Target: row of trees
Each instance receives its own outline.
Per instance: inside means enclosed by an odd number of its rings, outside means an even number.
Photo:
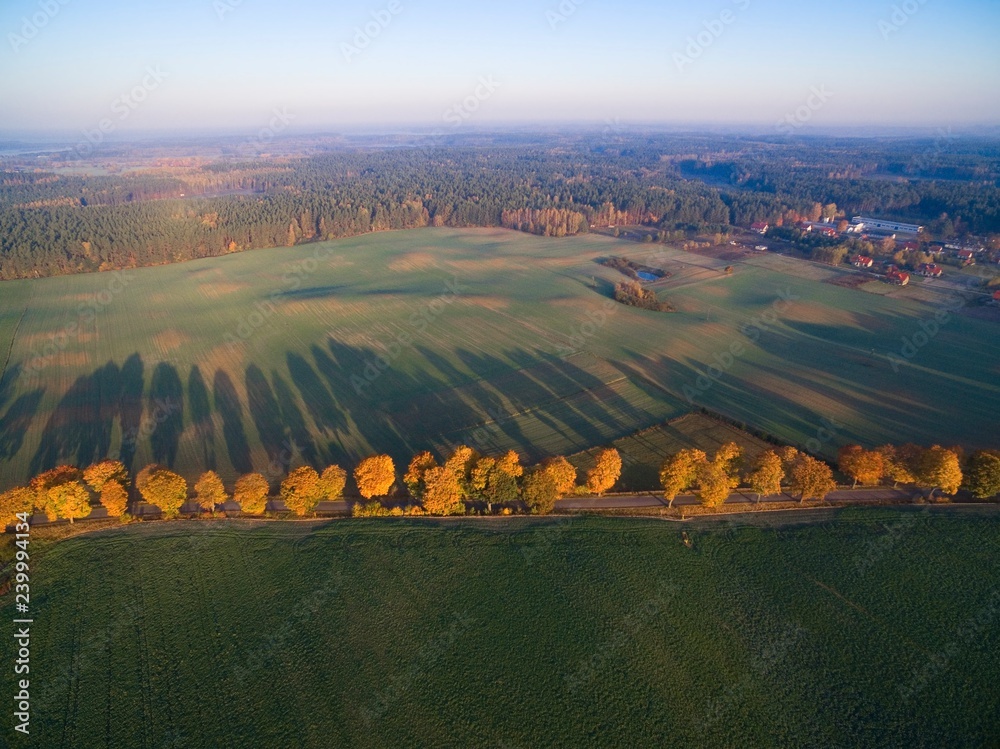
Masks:
[[[437,515],[463,514],[480,502],[489,507],[504,506],[509,510],[522,500],[530,512],[540,514],[551,512],[557,499],[577,491],[577,469],[561,456],[529,468],[522,467],[519,456],[512,450],[497,458],[482,455],[467,446],[458,447],[440,466],[429,452],[413,457],[403,481],[414,503],[409,511]],[[39,474],[25,487],[18,487],[0,494],[0,522],[7,526],[19,512],[42,512],[51,520],[66,519],[71,522],[89,516],[95,497],[111,517],[125,517],[129,504],[129,474],[122,462],[106,460],[82,469],[64,465]],[[142,469],[135,478],[135,491],[143,501],[158,508],[165,518],[177,517],[186,502],[193,500],[202,511],[214,514],[218,507],[234,500],[245,514],[263,515],[272,492],[268,480],[257,472],[239,477],[230,493],[214,470],[202,474],[191,491],[185,478],[162,465],[152,464]],[[313,512],[321,501],[342,499],[348,478],[347,471],[334,464],[320,473],[308,465],[294,469],[281,482],[277,495],[290,511],[301,517]],[[389,455],[375,455],[360,461],[352,474],[363,503],[355,503],[355,514],[375,514],[375,502],[392,494],[397,479],[395,463]],[[603,449],[596,454],[594,466],[587,472],[583,491],[599,495],[610,489],[619,479],[622,462],[616,449]]]
[[[402,480],[412,504],[405,511],[435,515],[466,514],[469,510],[524,507],[533,514],[548,514],[558,499],[578,492],[598,496],[611,489],[621,477],[622,461],[617,449],[600,449],[579,487],[577,469],[564,457],[550,458],[535,466],[524,467],[514,450],[497,457],[482,455],[467,446],[459,446],[441,464],[427,451],[413,457]],[[740,446],[732,442],[723,445],[711,456],[699,449],[685,449],[667,457],[660,468],[660,482],[670,507],[679,494],[695,490],[705,507],[721,506],[737,487],[744,486],[759,498],[789,491],[804,500],[825,498],[837,486],[831,466],[790,446],[769,450],[746,462]],[[856,485],[909,484],[952,495],[964,488],[981,499],[1000,495],[1000,450],[978,451],[965,458],[960,449],[907,444],[869,449],[849,444],[839,451],[838,469]],[[128,509],[130,477],[122,462],[106,460],[82,469],[63,465],[38,475],[27,485],[0,494],[0,521],[8,525],[18,512],[43,512],[50,520],[65,519],[71,521],[89,516],[95,497],[111,517],[124,517]],[[263,515],[272,491],[265,477],[255,472],[238,478],[231,493],[213,470],[202,474],[191,491],[185,478],[165,467],[153,464],[142,469],[135,478],[135,490],[142,500],[160,509],[165,518],[177,517],[185,503],[193,499],[202,511],[212,513],[231,500],[246,514]],[[302,517],[314,511],[320,502],[343,498],[348,472],[334,464],[320,473],[308,465],[292,470],[280,484],[277,495],[291,512]],[[363,502],[354,504],[355,515],[374,515],[392,512],[377,501],[392,495],[397,478],[395,462],[387,454],[368,457],[356,466],[352,475]]]

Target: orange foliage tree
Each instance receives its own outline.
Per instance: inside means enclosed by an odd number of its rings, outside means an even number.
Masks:
[[[365,459],[354,469],[354,477],[361,495],[368,500],[377,497],[386,496],[390,491],[395,481],[395,468],[392,458],[387,455],[377,455]]]

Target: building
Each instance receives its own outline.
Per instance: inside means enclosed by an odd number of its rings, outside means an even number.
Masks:
[[[943,274],[943,269],[937,265],[932,263],[930,264],[921,264],[916,272],[923,276],[933,278],[940,278]]]
[[[770,227],[768,223],[764,222],[756,222],[751,225],[751,230],[752,230],[762,235],[766,234]]]
[[[861,216],[857,216],[852,219],[852,224],[857,227],[856,232],[864,230],[872,230],[881,232],[911,234],[915,235],[923,232],[924,227],[922,226]]]
[[[971,250],[959,250],[956,254],[957,258],[966,266],[975,264],[975,253]]]
[[[886,273],[886,281],[891,284],[895,285],[904,286],[908,285],[910,279],[910,275],[894,266],[890,266]]]
[[[995,304],[1000,305],[1000,290],[997,291],[993,293],[992,302]]]
[[[858,255],[852,259],[852,264],[857,268],[862,268],[867,269],[872,267],[874,263],[873,258],[866,256]]]
[[[911,240],[911,241],[904,242],[900,248],[905,251],[916,251],[920,249],[919,243]]]
[[[765,252],[768,250],[768,246],[764,245],[756,245],[754,249],[761,252]]]

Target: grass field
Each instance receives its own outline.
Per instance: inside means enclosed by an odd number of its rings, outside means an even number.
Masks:
[[[59,462],[83,463],[118,453],[136,469],[153,460],[172,465],[190,479],[212,466],[227,480],[254,468],[279,479],[288,465],[302,462],[351,464],[372,451],[386,451],[405,462],[413,452],[466,442],[484,451],[516,448],[528,459],[590,449],[704,406],[830,456],[844,442],[916,441],[996,446],[995,416],[1000,410],[1000,350],[995,323],[954,315],[912,359],[894,367],[888,358],[933,318],[936,308],[905,298],[884,298],[823,283],[812,265],[753,258],[727,277],[711,258],[592,235],[557,241],[505,231],[429,229],[367,236],[331,243],[267,250],[144,270],[4,283],[0,289],[0,350],[11,356],[0,386],[0,488]],[[605,296],[620,275],[593,262],[609,254],[625,255],[675,271],[661,291],[680,311],[667,316],[614,305]]]
[[[32,737],[15,745],[55,748],[368,747],[532,747],[762,746],[994,747],[1000,731],[1000,626],[999,517],[990,511],[911,509],[838,511],[809,526],[758,516],[751,525],[687,524],[693,548],[681,543],[680,526],[659,521],[584,519],[447,524],[411,521],[337,521],[330,523],[183,522],[132,526],[33,547]],[[12,663],[12,639],[0,640],[0,658]],[[4,693],[14,694],[11,669],[4,669]],[[9,597],[1,610],[8,621],[13,614]]]

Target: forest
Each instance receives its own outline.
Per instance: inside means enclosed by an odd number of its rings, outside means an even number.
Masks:
[[[595,229],[637,224],[656,228],[663,240],[723,231],[763,220],[779,226],[801,220],[815,220],[829,212],[877,214],[921,222],[940,238],[1000,233],[1000,145],[990,141],[853,140],[819,139],[786,140],[725,136],[615,135],[598,137],[513,139],[508,138],[430,146],[396,144],[380,147],[349,144],[301,157],[257,155],[240,161],[229,157],[190,159],[182,166],[165,167],[152,161],[146,168],[89,170],[66,153],[45,160],[46,167],[0,162],[0,280],[158,265],[254,249],[424,226],[504,227],[547,236],[567,236]],[[122,156],[106,155],[105,167]]]

